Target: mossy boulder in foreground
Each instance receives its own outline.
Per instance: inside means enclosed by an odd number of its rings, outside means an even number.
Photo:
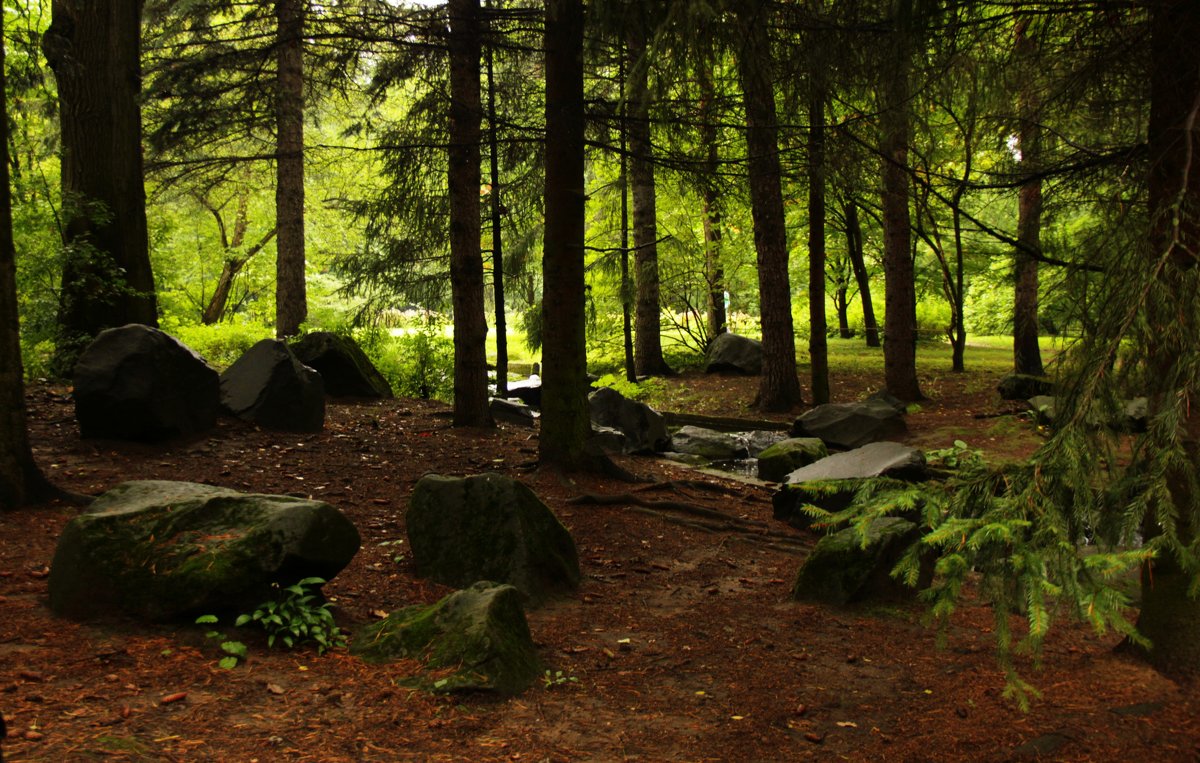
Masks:
[[[542,667],[535,650],[521,603],[521,594],[513,586],[478,582],[467,589],[458,591],[430,606],[413,606],[396,611],[380,622],[367,625],[356,634],[351,646],[351,653],[369,662],[384,662],[405,658],[420,659],[430,670],[453,668],[452,673],[418,681],[425,688],[437,691],[489,690],[505,694],[517,694],[527,688],[541,675]]]
[[[862,536],[855,528],[846,528],[821,539],[801,567],[792,591],[793,599],[842,605],[867,599],[897,597],[913,591],[891,577],[890,573],[906,549],[917,539],[919,532],[917,525],[905,519],[890,517],[875,520],[867,531],[865,549]]]
[[[789,438],[770,445],[758,455],[758,475],[760,479],[776,482],[782,482],[788,474],[802,467],[813,463],[829,455],[826,445],[818,438],[806,438]]]
[[[347,565],[360,546],[358,530],[340,511],[325,503],[286,496],[246,494],[204,484],[164,481],[132,481],[120,485],[98,498],[87,511],[69,522],[58,542],[49,579],[50,606],[57,615],[80,619],[119,613],[154,621],[165,621],[202,613],[249,610],[273,596],[272,584],[287,586],[311,575],[329,580]]]
[[[405,521],[417,574],[450,586],[464,587],[482,579],[513,585],[536,604],[556,594],[576,590],[580,580],[577,550],[570,533],[526,485],[500,474],[487,474],[460,478],[428,474],[415,485]]]

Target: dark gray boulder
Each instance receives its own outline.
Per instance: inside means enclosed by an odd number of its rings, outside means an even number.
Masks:
[[[324,385],[320,374],[300,362],[283,341],[264,339],[253,346],[220,376],[221,403],[233,415],[272,430],[299,432],[316,432],[323,430],[325,409]]]
[[[694,426],[683,426],[671,436],[671,447],[674,452],[701,456],[709,460],[722,460],[741,459],[747,457],[747,448],[743,436]]]
[[[1138,397],[1127,401],[1123,404],[1121,430],[1136,433],[1143,433],[1147,431],[1149,417],[1148,410],[1148,397]]]
[[[82,437],[145,441],[154,441],[206,431],[214,426],[220,407],[219,375],[202,358],[172,337],[156,329],[136,324],[102,331],[79,357],[74,372],[75,413]]]
[[[542,383],[540,378],[535,374],[526,379],[514,382],[510,381],[507,385],[507,397],[517,399],[526,405],[536,408],[540,408],[541,402]]]
[[[351,522],[330,504],[286,496],[247,494],[203,484],[163,481],[135,481],[122,484],[97,498],[86,512],[69,521],[59,540],[48,583],[51,609],[58,615],[79,619],[125,614],[153,621],[165,621],[207,613],[248,611],[273,597],[272,584],[286,586],[310,576],[330,580],[348,564],[360,546],[359,534]]]
[[[758,454],[758,477],[766,481],[781,482],[793,471],[827,457],[829,453],[823,441],[818,438],[788,438],[772,445]]]
[[[1041,395],[1054,395],[1054,383],[1046,377],[1015,373],[1004,376],[998,384],[997,388],[1002,400],[1024,400]]]
[[[378,663],[408,658],[422,661],[429,670],[437,671],[437,678],[423,678],[417,683],[423,688],[437,692],[486,690],[512,696],[524,691],[542,675],[542,667],[536,652],[521,603],[522,595],[513,586],[481,581],[464,590],[460,590],[429,606],[411,606],[392,613],[381,622],[369,624],[357,632],[350,648],[351,653],[368,662]]]
[[[598,389],[589,395],[590,418],[594,424],[618,429],[626,435],[626,453],[648,453],[665,451],[671,443],[664,417],[648,405],[626,398],[614,389],[605,387]]]
[[[923,451],[892,442],[870,443],[855,450],[834,454],[789,473],[785,478],[785,483],[773,497],[773,517],[802,529],[809,527],[813,519],[799,508],[808,503],[832,512],[847,508],[864,480],[882,477],[909,482],[920,481],[928,476]]]
[[[800,416],[793,424],[791,435],[795,437],[816,437],[822,439],[830,448],[851,450],[876,441],[892,439],[905,435],[908,430],[902,413],[886,401],[876,399],[852,403],[820,405]]]
[[[540,415],[537,410],[516,399],[491,398],[489,402],[489,409],[494,421],[512,424],[531,428],[535,426]]]
[[[606,453],[621,453],[625,452],[627,441],[625,434],[619,430],[611,427],[598,426],[593,423],[591,436],[588,441],[587,447]]]
[[[766,449],[788,438],[787,433],[782,431],[755,430],[741,434],[746,444],[748,457],[757,458]]]
[[[311,332],[291,343],[290,347],[293,353],[301,363],[315,370],[321,375],[327,396],[338,397],[389,399],[395,397],[390,385],[352,337],[328,332]]]
[[[762,370],[762,345],[760,341],[726,332],[718,335],[709,346],[707,356],[706,373],[738,373],[748,375],[759,375]]]
[[[821,539],[801,566],[792,590],[792,597],[798,600],[843,605],[868,599],[889,598],[912,595],[914,591],[891,577],[891,572],[903,554],[920,537],[917,525],[902,518],[889,517],[875,520],[867,531],[865,549],[863,536],[854,528],[846,528]],[[922,576],[921,584],[928,585],[928,574]]]
[[[570,533],[526,485],[500,474],[487,474],[460,478],[427,474],[414,487],[406,519],[410,547],[418,574],[438,582],[459,587],[483,580],[512,584],[537,605],[552,596],[576,590],[580,580],[577,551]]]

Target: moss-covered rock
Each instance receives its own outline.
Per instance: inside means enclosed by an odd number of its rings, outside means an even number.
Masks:
[[[874,521],[868,531],[865,549],[862,536],[854,528],[847,528],[822,538],[800,568],[792,593],[795,599],[841,605],[870,598],[892,597],[913,591],[891,577],[890,573],[905,550],[918,538],[918,526],[904,519],[890,517]]]
[[[788,474],[799,468],[815,462],[829,455],[826,445],[818,438],[806,438],[787,438],[768,447],[758,455],[758,475],[760,479],[776,482],[782,482]]]
[[[406,518],[410,547],[418,574],[449,586],[462,587],[482,579],[512,584],[536,604],[553,595],[577,589],[580,579],[577,550],[571,535],[546,505],[525,485],[503,475],[489,474],[460,478],[428,474],[415,485]]]
[[[361,538],[353,525],[343,514],[329,504],[286,496],[245,494],[203,484],[163,481],[126,482],[98,498],[87,511],[69,522],[58,542],[49,580],[50,606],[56,614],[78,619],[121,613],[157,622],[201,613],[250,609],[273,596],[272,584],[289,585],[311,575],[329,580],[347,565],[358,549]]]
[[[354,636],[350,652],[369,662],[384,662],[407,658],[417,659],[433,670],[453,668],[452,674],[418,680],[418,684],[433,691],[489,690],[505,694],[517,694],[527,688],[541,675],[542,667],[535,650],[521,603],[521,595],[513,586],[478,581],[468,589],[455,592],[433,605],[408,607],[394,612],[382,621],[365,626]]]

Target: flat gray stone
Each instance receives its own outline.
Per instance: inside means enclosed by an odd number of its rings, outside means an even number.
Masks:
[[[744,439],[738,435],[694,426],[683,426],[671,436],[672,449],[676,452],[701,456],[711,460],[723,460],[740,459],[746,457],[747,451]]]
[[[874,442],[856,449],[832,455],[789,473],[784,481],[789,484],[797,484],[812,481],[839,480],[885,476],[891,476],[903,479],[920,479],[925,474],[925,455],[918,449],[893,442]]]

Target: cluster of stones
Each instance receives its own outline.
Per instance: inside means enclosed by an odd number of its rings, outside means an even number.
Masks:
[[[274,431],[319,432],[324,426],[326,394],[337,397],[381,398],[392,397],[390,386],[352,339],[324,332],[308,334],[292,345],[266,338],[253,346],[220,375],[202,358],[170,335],[153,328],[135,324],[103,331],[82,353],[73,372],[76,416],[83,438],[153,441],[201,433],[213,427],[221,411]]]

